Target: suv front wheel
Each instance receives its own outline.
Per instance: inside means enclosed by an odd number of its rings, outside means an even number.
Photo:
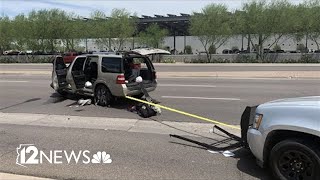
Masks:
[[[319,170],[320,168],[320,154],[318,150],[304,141],[291,139],[289,140],[285,140],[280,142],[273,147],[270,154],[269,163],[275,177],[284,180],[317,180],[320,176]]]
[[[95,98],[95,103],[101,106],[107,106],[111,104],[113,100],[113,97],[109,89],[104,85],[98,85],[100,86],[96,87],[94,96]]]

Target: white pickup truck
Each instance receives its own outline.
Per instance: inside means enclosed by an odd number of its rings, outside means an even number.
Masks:
[[[242,116],[241,123],[242,137],[248,144],[252,152],[257,159],[258,164],[263,167],[268,166],[273,173],[274,177],[283,180],[320,180],[320,96],[314,96],[312,97],[307,97],[284,99],[274,101],[266,103],[253,107],[247,107]]]

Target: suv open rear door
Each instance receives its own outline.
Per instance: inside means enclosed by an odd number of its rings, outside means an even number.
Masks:
[[[162,54],[170,54],[170,52],[162,49],[148,48],[143,48],[139,49],[130,50],[132,51],[130,52],[134,52],[144,56],[147,55]]]

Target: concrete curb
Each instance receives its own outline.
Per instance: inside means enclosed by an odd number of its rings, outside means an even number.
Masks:
[[[208,136],[218,138],[222,138],[210,132],[214,124],[210,123],[177,122],[169,121],[161,121],[145,120],[133,119],[117,118],[95,117],[72,116],[64,115],[33,114],[23,113],[0,113],[0,124],[30,125],[31,126],[55,127],[72,128],[96,129],[99,130],[114,130],[130,132],[146,133],[157,134],[175,134],[180,135],[197,136],[191,133],[194,133],[203,136]],[[240,131],[236,129],[232,129],[227,127],[223,127],[224,129],[237,135],[240,135]]]
[[[14,174],[4,173],[0,173],[0,179],[7,180],[53,180],[48,178],[43,178],[31,176],[18,175]]]

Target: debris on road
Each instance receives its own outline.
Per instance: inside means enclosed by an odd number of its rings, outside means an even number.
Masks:
[[[225,156],[226,157],[232,157],[236,155],[232,152],[227,150],[225,151],[218,151],[208,150],[208,152],[215,154],[219,153]]]
[[[92,101],[91,99],[81,99],[77,101],[79,102],[78,103],[80,106],[91,105]]]

